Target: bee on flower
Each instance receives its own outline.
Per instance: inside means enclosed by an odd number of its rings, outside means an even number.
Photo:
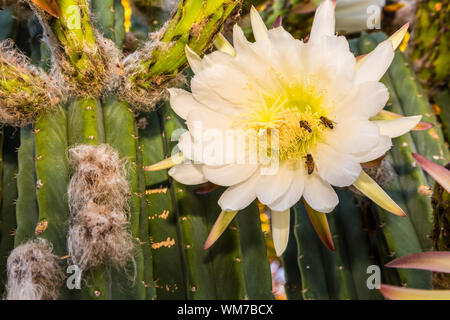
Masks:
[[[403,211],[362,169],[361,164],[380,158],[392,147],[391,139],[407,132],[417,125],[422,116],[403,117],[390,120],[371,121],[372,117],[380,113],[389,98],[388,89],[379,81],[393,60],[394,52],[407,30],[406,25],[387,40],[379,44],[373,52],[357,60],[351,52],[346,37],[335,35],[335,16],[332,2],[327,0],[320,5],[316,12],[310,36],[307,42],[296,40],[280,26],[268,30],[254,7],[250,13],[255,42],[249,42],[240,27],[235,25],[233,31],[233,47],[222,37],[216,42],[219,50],[201,58],[186,46],[186,56],[195,75],[191,81],[191,92],[180,89],[170,89],[170,104],[174,111],[186,121],[188,131],[181,135],[178,144],[180,154],[146,169],[153,170],[171,167],[169,174],[176,180],[185,184],[200,184],[208,181],[227,188],[218,201],[222,210],[205,244],[205,248],[210,247],[226,228],[236,214],[257,199],[271,210],[273,238],[277,254],[281,255],[286,248],[289,230],[289,209],[302,199],[311,208],[318,212],[330,213],[340,201],[333,187],[354,186],[386,210],[398,215],[405,215]],[[238,138],[247,138],[243,143],[226,143],[217,137],[221,134],[226,135],[230,133]],[[276,170],[266,170],[275,164]],[[216,134],[205,134],[214,129]],[[219,153],[222,157],[213,157]]]

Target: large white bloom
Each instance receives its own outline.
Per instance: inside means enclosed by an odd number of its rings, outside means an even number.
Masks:
[[[338,198],[332,186],[343,187],[354,184],[362,189],[371,182],[362,172],[360,163],[371,161],[385,154],[392,147],[391,138],[407,132],[420,121],[420,117],[408,117],[396,122],[368,120],[383,109],[389,97],[387,89],[379,80],[389,67],[394,55],[393,41],[382,42],[370,55],[358,62],[350,51],[345,37],[335,35],[334,6],[327,0],[317,10],[308,43],[295,39],[281,27],[268,30],[256,10],[252,7],[251,22],[256,41],[252,43],[246,39],[241,29],[236,25],[233,31],[233,47],[225,46],[220,50],[201,58],[187,48],[188,61],[195,74],[191,83],[192,93],[179,89],[170,89],[171,96],[170,100],[173,110],[186,121],[189,131],[182,135],[178,146],[187,159],[196,159],[199,146],[203,150],[218,147],[217,139],[205,139],[195,127],[199,124],[203,131],[212,128],[224,133],[227,128],[258,131],[276,129],[278,140],[279,167],[275,174],[265,175],[262,163],[235,163],[225,160],[221,163],[209,163],[207,158],[201,158],[202,163],[176,165],[168,173],[178,181],[185,184],[198,184],[208,181],[228,187],[218,201],[223,211],[219,220],[222,225],[257,198],[272,210],[273,233],[277,251],[280,255],[286,246],[289,223],[289,209],[302,198],[316,211],[327,213],[333,210],[338,203]],[[237,159],[243,155],[228,157],[234,149],[226,148],[227,158]],[[377,194],[370,197],[377,201]]]

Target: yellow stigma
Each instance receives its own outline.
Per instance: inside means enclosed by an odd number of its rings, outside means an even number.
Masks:
[[[236,126],[246,130],[251,129],[256,132],[267,129],[277,129],[279,138],[279,152],[280,160],[299,160],[304,158],[313,148],[320,139],[322,139],[325,131],[330,129],[325,126],[320,119],[323,116],[328,118],[328,110],[324,107],[323,98],[324,92],[319,92],[310,85],[303,85],[295,83],[282,86],[279,91],[278,95],[269,95],[260,93],[260,98],[258,102],[249,106],[249,111],[240,116],[235,122]],[[270,139],[271,130],[267,130],[269,138]]]

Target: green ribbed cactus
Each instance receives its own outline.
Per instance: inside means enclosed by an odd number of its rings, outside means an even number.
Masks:
[[[170,17],[169,22],[139,49],[124,58],[123,47],[127,48],[130,34],[126,34],[124,9],[121,0],[57,0],[61,17],[55,18],[33,5],[35,17],[26,24],[17,20],[11,10],[0,11],[0,40],[12,38],[31,59],[21,69],[0,59],[0,66],[10,77],[0,79],[0,96],[1,122],[22,127],[2,126],[0,133],[0,276],[0,289],[5,291],[5,298],[49,299],[57,297],[67,299],[272,299],[272,281],[266,245],[266,236],[262,233],[259,208],[255,202],[238,214],[225,232],[209,250],[202,249],[220,210],[217,201],[223,189],[200,194],[196,188],[179,184],[164,171],[146,171],[142,169],[169,157],[176,143],[171,138],[186,126],[168,105],[165,88],[171,85],[182,86],[189,72],[182,72],[188,63],[183,49],[187,43],[197,54],[208,50],[228,19],[237,11],[240,3],[234,0],[183,0],[169,13],[172,2],[136,1],[137,8],[159,8],[142,12],[152,25],[146,25],[134,14],[131,30],[153,30]],[[431,194],[432,181],[413,161],[411,151],[443,163],[450,161],[440,128],[436,127],[426,132],[413,132],[397,139],[379,168],[367,170],[409,215],[405,218],[395,216],[374,205],[357,192],[339,190],[340,205],[327,218],[335,250],[328,250],[318,237],[303,205],[297,204],[291,211],[291,229],[288,247],[282,258],[286,279],[286,292],[289,299],[382,299],[380,293],[367,287],[368,268],[373,265],[382,266],[382,282],[427,289],[431,284],[430,274],[422,271],[383,268],[384,264],[400,256],[432,249],[433,212]],[[432,108],[405,57],[399,52],[383,80],[390,93],[389,110],[405,115],[424,114],[425,121],[437,124]],[[355,56],[366,53],[387,37],[380,32],[350,41]],[[26,297],[16,295],[20,286],[33,286],[33,274],[30,269],[40,264],[45,292],[31,290]],[[18,95],[22,100],[8,101],[10,93],[36,92],[32,88],[41,89],[39,95]],[[27,60],[10,46],[0,54]],[[80,288],[75,285],[73,264],[82,270]],[[265,20],[269,26],[280,12],[281,5]],[[43,28],[46,35],[44,43],[38,42]],[[440,198],[434,201],[439,211],[443,202]],[[250,6],[248,1],[243,7],[245,13]],[[297,27],[298,35],[306,30]]]
[[[95,217],[91,215],[115,209],[103,204],[108,195],[101,195],[83,174],[83,166],[96,165],[101,172],[108,163],[98,160],[100,149],[106,144],[113,148],[102,156],[114,157],[115,152],[125,161],[128,192],[122,196],[127,200],[126,213],[130,219],[125,228],[133,244],[132,257],[124,262],[118,257],[114,261],[114,251],[111,257],[83,270],[80,290],[70,290],[62,283],[59,297],[79,299],[272,299],[270,271],[256,205],[249,208],[246,216],[237,220],[214,250],[204,251],[203,245],[218,212],[217,195],[197,196],[192,188],[187,188],[171,180],[166,173],[145,173],[142,168],[170,155],[171,146],[170,133],[183,125],[165,104],[157,112],[140,113],[120,97],[108,92],[113,81],[127,85],[119,91],[125,96],[136,98],[137,103],[151,99],[157,101],[163,97],[166,83],[176,77],[180,78],[186,63],[184,48],[186,44],[199,53],[207,49],[229,15],[238,5],[237,1],[183,1],[172,15],[170,24],[162,30],[159,37],[122,63],[119,59],[125,36],[123,6],[120,0],[93,0],[90,4],[83,0],[57,0],[61,12],[59,20],[35,8],[47,35],[46,45],[30,47],[32,55],[41,58],[39,64],[66,86],[62,90],[69,98],[51,108],[36,112],[27,122],[33,123],[18,130],[6,127],[2,132],[2,188],[1,265],[4,272],[9,252],[15,247],[32,251],[41,248],[28,240],[37,238],[46,239],[60,260],[56,263],[65,271],[77,256],[77,249],[70,246],[71,241],[82,241],[97,236],[107,244],[107,235],[86,227]],[[17,23],[10,12],[3,11],[1,22],[6,24],[2,38],[13,38]],[[77,202],[77,194],[70,191],[71,185],[86,188],[86,204]],[[69,25],[78,22],[70,14],[80,17],[81,33]],[[110,225],[110,234],[115,232],[116,225]],[[14,89],[25,90],[18,82]],[[114,41],[114,47],[107,39]]]

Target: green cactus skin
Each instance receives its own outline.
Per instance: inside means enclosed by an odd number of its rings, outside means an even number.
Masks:
[[[294,231],[297,242],[297,248],[298,266],[301,276],[301,280],[296,283],[301,282],[302,288],[297,290],[294,295],[298,296],[300,290],[304,299],[312,299],[323,300],[328,299],[345,300],[357,298],[356,285],[362,286],[362,284],[354,284],[354,278],[361,279],[367,275],[366,271],[359,268],[355,269],[353,274],[351,261],[352,258],[347,251],[346,244],[339,217],[339,206],[334,212],[327,214],[328,222],[335,247],[335,251],[333,252],[326,248],[319,239],[303,206],[299,204],[294,207],[295,219]],[[352,197],[348,195],[339,200],[343,202],[352,201]],[[364,246],[368,242],[362,242],[357,245]],[[358,258],[362,258],[369,259],[369,257],[359,255]],[[361,214],[358,212],[351,212],[351,214]]]
[[[353,281],[346,250],[342,237],[343,236],[338,229],[337,222],[337,214],[335,210],[333,213],[327,214],[330,230],[335,246],[335,251],[332,252],[323,246],[321,247],[324,264],[326,268],[325,274],[327,281],[328,289],[331,299],[338,300],[348,300],[356,298],[355,289],[353,285]]]
[[[180,241],[177,229],[177,222],[172,202],[171,194],[167,183],[168,177],[167,172],[163,171],[157,172],[145,172],[146,190],[146,200],[149,207],[149,238],[142,241],[149,241],[152,250],[154,282],[147,285],[156,287],[156,297],[159,299],[186,299],[186,295],[184,261],[184,257],[180,248]],[[148,166],[164,159],[165,158],[163,137],[158,115],[154,113],[140,119],[141,122],[147,122],[146,127],[139,130],[140,144],[143,154],[143,166]]]
[[[145,195],[146,187],[146,180],[143,170],[138,170],[139,194],[141,200],[139,226],[139,237],[142,250],[144,265],[144,273],[141,281],[145,288],[145,300],[152,300],[156,299],[156,288],[154,284],[153,267],[153,261],[152,252],[150,244],[149,225],[150,208],[147,204],[147,200]],[[139,143],[137,147],[137,160],[138,168],[142,168],[143,164],[143,158],[142,149]]]
[[[137,299],[141,300],[145,299],[146,293],[146,289],[143,283],[144,279],[144,261],[143,250],[140,242],[140,228],[141,202],[144,201],[139,185],[139,168],[137,157],[137,135],[134,120],[134,116],[128,104],[125,102],[118,101],[116,97],[112,96],[107,98],[103,106],[104,122],[105,126],[106,142],[117,151],[118,151],[121,159],[126,159],[128,163],[128,180],[131,191],[130,212],[130,225],[136,247],[136,269],[135,280],[130,279],[130,270],[120,271],[113,270],[112,277],[112,288],[113,299]]]
[[[235,217],[228,228],[209,250],[209,259],[211,260],[215,275],[215,280],[217,288],[216,292],[216,296],[218,300],[229,299],[236,300],[249,299],[246,287],[243,262],[243,257],[241,248],[240,233],[239,226]],[[207,221],[210,231],[220,212],[217,202],[224,190],[222,188],[203,196],[199,197],[205,205],[204,213],[207,217]]]
[[[433,195],[434,221],[434,228],[432,236],[434,249],[438,251],[450,251],[450,194],[437,183],[435,183]],[[433,273],[433,287],[439,289],[450,289],[450,275],[443,273]],[[450,164],[445,167],[449,168]]]
[[[417,6],[416,21],[414,31],[414,45],[413,52],[411,57],[418,70],[420,77],[428,87],[434,87],[439,86],[448,87],[448,82],[450,79],[450,58],[449,54],[450,46],[450,41],[448,35],[448,26],[450,22],[450,1],[446,0],[429,0],[427,1],[418,1]]]
[[[306,211],[303,205],[297,204],[292,209],[295,215],[295,221],[294,230],[297,243],[298,254],[297,255],[299,269],[301,274],[302,284],[302,292],[304,300],[326,300],[330,299],[325,274],[326,270],[322,258],[322,244],[317,236]]]
[[[444,132],[445,138],[448,144],[450,141],[450,90],[444,90],[439,92],[435,95],[433,97],[434,102],[436,103],[439,108],[439,118],[441,125],[442,123],[442,128]]]
[[[102,0],[104,1],[91,0],[91,9],[95,16],[95,20],[94,24],[98,29],[105,37],[110,39],[114,42],[116,42],[115,17],[115,0]],[[123,25],[123,18],[122,20],[122,27]]]
[[[4,284],[4,276],[6,273],[6,261],[10,251],[14,248],[14,235],[16,227],[16,219],[15,215],[17,194],[16,177],[18,171],[17,150],[19,143],[18,134],[14,132],[14,128],[6,128],[4,133],[5,135],[2,153],[3,153],[2,170],[2,199],[0,217],[1,224],[0,227],[1,231],[0,246],[0,274],[2,275],[0,281],[0,288],[3,288]]]
[[[214,275],[214,271],[211,263],[208,263],[209,252],[202,249],[209,231],[203,206],[199,200],[194,194],[195,187],[187,187],[178,183],[173,180],[173,187],[175,191],[178,208],[178,219],[182,234],[182,244],[186,259],[188,286],[188,295],[189,299],[216,299],[216,289]]]
[[[18,153],[18,172],[17,179],[18,197],[16,207],[17,231],[16,229],[14,244],[16,247],[33,236],[39,219],[39,214],[37,202],[36,185],[35,154],[35,146],[33,130],[32,126],[22,127],[20,131],[20,147]]]
[[[376,265],[377,263],[371,251],[368,234],[369,231],[363,220],[364,213],[356,203],[356,200],[351,191],[347,190],[337,190],[340,201],[336,211],[335,224],[339,232],[339,236],[337,240],[338,244],[346,250],[346,256],[348,263],[348,267],[351,272],[356,297],[361,300],[376,299],[382,298],[377,290],[370,290],[367,286],[367,268],[372,265]],[[341,248],[337,248],[337,252]]]
[[[139,62],[138,72],[131,75],[130,79],[139,89],[148,89],[155,85],[157,86],[172,78],[182,69],[187,65],[187,61],[184,50],[186,45],[199,54],[210,47],[212,40],[221,29],[222,25],[239,2],[236,0],[211,0],[206,2],[199,0],[187,0],[180,2],[178,9],[162,35],[160,41],[153,50],[149,59],[144,61]]]
[[[97,145],[105,142],[104,124],[102,108],[99,100],[91,98],[77,98],[68,105],[68,136],[69,146],[74,146],[78,144],[84,144]]]
[[[268,261],[264,235],[261,228],[260,212],[256,203],[254,203],[240,212],[236,217],[240,229],[241,247],[242,252],[247,293],[250,300],[270,300],[274,298],[272,292],[272,280],[270,266]]]
[[[69,168],[67,158],[68,147],[67,132],[67,118],[65,110],[61,107],[58,107],[39,118],[34,125],[35,146],[36,186],[39,211],[39,222],[47,222],[48,226],[41,236],[52,243],[56,254],[63,257],[67,254],[66,245],[67,220],[69,216],[69,211],[67,201],[67,188],[69,180]]]
[[[294,230],[295,218],[293,210],[291,210],[290,215],[290,228],[288,244],[286,249],[282,257],[282,262],[284,270],[286,283],[284,284],[286,295],[288,300],[303,300],[302,289],[302,281],[300,272],[298,264],[298,250]]]

